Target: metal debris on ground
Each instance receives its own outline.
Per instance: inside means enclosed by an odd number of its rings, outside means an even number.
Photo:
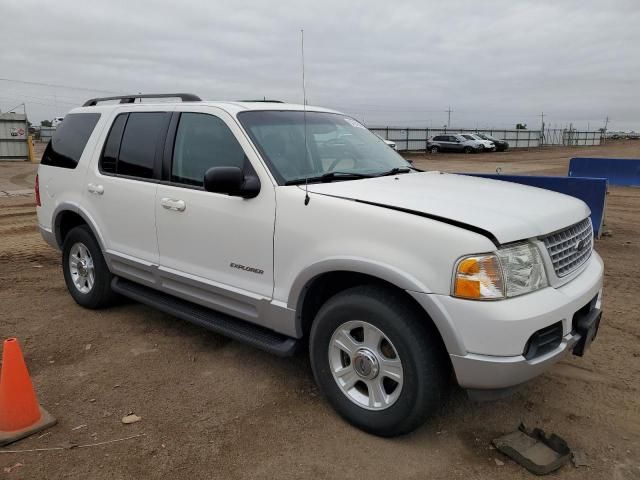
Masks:
[[[528,430],[522,422],[517,430],[491,441],[498,450],[508,456],[531,472],[541,476],[556,470],[571,460],[571,450],[563,439],[555,434],[547,435],[543,430],[536,428]]]
[[[573,450],[572,455],[572,463],[573,463],[575,467],[586,467],[590,466],[590,462],[588,460],[585,452],[581,450]]]

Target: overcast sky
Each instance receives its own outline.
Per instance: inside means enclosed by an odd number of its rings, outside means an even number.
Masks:
[[[447,2],[355,0],[283,0],[255,1],[183,0],[170,2],[130,0],[74,1],[24,1],[0,0],[0,79],[0,109],[4,111],[23,101],[33,122],[62,115],[91,96],[112,93],[187,91],[208,99],[272,98],[301,103],[300,29],[304,27],[308,103],[335,108],[352,114],[369,125],[442,126],[447,122],[447,110],[450,105],[452,127],[513,127],[518,121],[539,129],[542,110],[548,126],[572,123],[579,128],[600,128],[609,115],[609,129],[640,129],[640,1],[451,1]],[[5,79],[61,85],[66,88],[10,82]]]

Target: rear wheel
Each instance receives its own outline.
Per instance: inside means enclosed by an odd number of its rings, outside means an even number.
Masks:
[[[91,231],[85,224],[74,228],[66,235],[63,245],[63,272],[66,284],[70,294],[79,305],[87,308],[96,309],[108,306],[115,300],[116,295],[111,289],[111,281],[113,277],[106,264],[100,248]]]
[[[378,286],[360,286],[341,292],[326,302],[320,310],[313,324],[310,337],[310,358],[316,382],[336,411],[350,423],[373,434],[384,436],[394,436],[410,432],[416,428],[440,406],[447,385],[448,367],[444,350],[437,333],[423,313],[418,311],[398,292]]]
[[[430,148],[430,152],[433,154],[435,154],[439,152],[439,148],[437,146],[433,146]]]

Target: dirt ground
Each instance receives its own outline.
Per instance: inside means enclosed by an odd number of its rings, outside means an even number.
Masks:
[[[521,421],[563,436],[572,448],[584,452],[590,467],[566,466],[550,477],[566,479],[640,479],[640,326],[638,322],[640,279],[635,277],[640,256],[640,189],[612,187],[608,199],[606,223],[611,234],[595,244],[606,264],[604,318],[598,338],[584,358],[568,357],[510,398],[492,403],[475,404],[457,390],[443,410],[415,433],[396,439],[380,439],[364,433],[343,422],[326,404],[315,386],[305,354],[282,360],[131,302],[99,312],[80,309],[66,292],[58,253],[45,244],[37,232],[33,196],[0,196],[0,338],[19,337],[40,401],[59,421],[45,436],[37,435],[0,450],[0,478],[26,479],[223,478],[289,478],[524,479],[533,476],[489,446],[492,438],[515,429]],[[618,142],[602,147],[517,151],[479,155],[415,155],[418,167],[454,171],[494,171],[498,166],[506,173],[564,174],[571,155],[640,157],[640,142]],[[26,163],[0,163],[0,192],[31,189],[35,167]],[[82,445],[139,435],[143,436],[99,446],[39,452],[2,453],[9,449],[31,449],[52,447],[71,442]],[[122,425],[121,418],[132,411],[143,418],[138,424]]]

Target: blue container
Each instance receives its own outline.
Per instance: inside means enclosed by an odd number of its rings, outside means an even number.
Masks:
[[[636,186],[640,186],[640,159],[599,158],[574,157],[570,161],[568,177],[596,177],[608,179],[609,183],[613,185]]]

